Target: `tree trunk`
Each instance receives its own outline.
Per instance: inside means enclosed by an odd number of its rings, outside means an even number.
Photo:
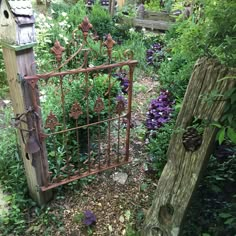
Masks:
[[[168,236],[181,235],[181,228],[188,205],[199,180],[202,172],[207,163],[215,144],[215,140],[217,129],[209,124],[214,121],[219,121],[224,111],[226,101],[216,100],[209,104],[203,97],[216,89],[220,95],[235,85],[235,80],[231,79],[219,80],[226,76],[236,74],[236,69],[228,69],[211,59],[201,58],[195,65],[184,99],[182,108],[177,119],[175,128],[179,132],[174,132],[171,138],[167,154],[168,160],[160,178],[152,205],[147,214],[142,232],[142,236],[155,236],[153,235]],[[203,126],[202,141],[198,143],[201,147],[194,146],[198,141],[193,141],[190,149],[182,144],[186,141],[187,127],[191,126],[196,118],[200,124],[203,120],[209,122],[207,126]],[[195,137],[201,137],[198,133]],[[193,138],[190,134],[190,139]]]

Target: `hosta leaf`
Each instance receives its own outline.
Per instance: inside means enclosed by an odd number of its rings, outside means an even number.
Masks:
[[[220,213],[219,216],[220,217],[225,219],[231,217],[231,214],[227,213]]]
[[[232,221],[236,221],[236,218],[232,218],[234,217],[230,218],[223,223],[225,224],[230,225],[234,222]]]
[[[227,135],[232,142],[236,144],[236,133],[230,126],[227,130]]]
[[[225,128],[221,128],[218,133],[217,135],[217,139],[220,145],[222,144],[225,138]]]

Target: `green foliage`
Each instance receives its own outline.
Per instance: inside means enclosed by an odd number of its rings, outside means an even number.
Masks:
[[[235,48],[236,40],[236,21],[235,17],[236,7],[236,2],[228,0],[226,1],[222,0],[218,1],[214,1],[208,0],[205,5],[205,23],[204,32],[206,44],[209,49],[209,54],[214,57],[218,58],[221,63],[230,66],[235,66],[236,62],[236,46]]]
[[[1,44],[0,46],[0,98],[4,98],[8,92],[9,88],[8,89],[7,79],[5,71],[5,67],[3,57]]]
[[[224,157],[218,157],[212,156],[210,160],[204,177],[202,181],[201,181],[186,217],[187,221],[184,225],[184,228],[182,234],[188,236],[197,236],[203,233],[210,235],[234,235],[236,228],[236,205],[235,203],[236,197],[234,193],[235,186],[236,172],[236,158],[235,154],[228,156],[224,154]],[[235,147],[233,147],[232,152],[236,153]]]
[[[6,200],[9,205],[9,212],[4,216],[0,220],[0,231],[1,235],[9,235],[11,232],[18,236],[18,233],[23,233],[26,225],[25,224],[24,214],[22,212],[25,206],[33,204],[31,200],[27,199],[27,186],[24,171],[23,163],[18,151],[16,134],[16,130],[10,126],[10,119],[12,115],[12,110],[10,106],[0,111],[0,125],[1,129],[0,144],[0,182],[1,188],[6,195],[7,195]]]
[[[144,4],[145,8],[145,10],[154,11],[160,11],[161,9],[160,8],[160,4],[156,2],[158,1],[155,0],[150,0],[149,2]]]
[[[166,163],[167,159],[166,155],[169,144],[169,141],[174,129],[174,120],[171,121],[167,123],[166,123],[156,131],[152,132],[149,136],[150,136],[147,147],[149,153],[150,159],[150,163],[148,163],[148,169],[152,169],[156,171],[157,172],[157,176],[160,176],[164,167]]]
[[[103,39],[103,37],[109,33],[113,36],[113,32],[114,24],[110,15],[108,11],[101,6],[101,4],[97,3],[95,4],[94,4],[91,11],[88,16],[90,21],[93,26],[94,29],[97,33],[100,38]]]

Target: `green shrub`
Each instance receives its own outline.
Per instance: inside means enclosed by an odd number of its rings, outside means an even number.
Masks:
[[[2,48],[0,45],[0,98],[4,98],[9,91],[7,80],[5,69],[5,67],[3,57]]]
[[[90,11],[88,17],[93,27],[100,39],[103,39],[103,37],[110,33],[112,36],[113,34],[114,24],[112,20],[112,18],[107,10],[102,7],[99,3],[97,3],[93,5],[91,12]]]
[[[203,178],[201,181],[193,200],[188,210],[185,224],[183,230],[183,235],[190,236],[206,235],[234,235],[236,228],[236,206],[235,202],[236,198],[235,192],[236,168],[236,158],[235,154],[227,156],[230,148],[232,153],[236,153],[236,147],[226,147],[224,151],[224,155],[220,157],[212,156],[209,162]]]
[[[149,169],[155,170],[157,173],[157,175],[159,178],[165,165],[167,161],[167,157],[166,154],[168,149],[169,143],[169,141],[173,132],[174,126],[174,118],[173,120],[167,123],[166,123],[156,131],[152,132],[149,136],[150,137],[148,141],[147,149],[149,153],[149,157],[150,161],[148,170]]]

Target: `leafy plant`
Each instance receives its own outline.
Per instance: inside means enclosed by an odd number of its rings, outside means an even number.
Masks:
[[[12,114],[12,108],[9,104],[7,107],[0,110],[0,124],[1,128],[0,145],[0,184],[3,191],[6,195],[6,200],[9,206],[9,210],[0,220],[0,231],[1,235],[8,235],[11,233],[23,233],[26,226],[23,211],[25,207],[32,205],[32,200],[27,198],[27,186],[25,177],[24,172],[23,162],[19,154],[18,149],[16,134],[16,130],[10,125],[10,121]]]
[[[8,85],[7,83],[7,79],[6,75],[4,62],[3,57],[2,48],[0,45],[0,98],[4,98],[9,91]]]
[[[236,168],[236,157],[235,159],[236,148],[231,144],[225,143],[217,147],[215,153],[210,159],[204,176],[200,183],[189,210],[188,209],[187,222],[184,223],[183,235],[201,235],[201,233],[212,235],[234,235],[235,230],[236,210],[234,188],[235,190]]]
[[[156,176],[160,176],[163,169],[166,163],[167,159],[167,158],[166,154],[168,149],[169,143],[169,141],[173,132],[174,126],[174,119],[166,123],[162,126],[156,131],[151,131],[146,139],[147,149],[149,153],[149,159],[147,163],[147,167],[146,169],[147,173],[149,172],[153,173],[153,171],[158,175]]]
[[[160,11],[161,9],[160,3],[159,5],[156,0],[151,0],[144,4],[146,10],[155,11]]]
[[[113,30],[114,24],[110,15],[109,16],[109,12],[100,5],[101,4],[95,3],[92,8],[91,12],[89,13],[89,17],[91,24],[92,22],[93,27],[100,39],[104,39],[102,38],[109,33],[112,35],[113,35]]]

